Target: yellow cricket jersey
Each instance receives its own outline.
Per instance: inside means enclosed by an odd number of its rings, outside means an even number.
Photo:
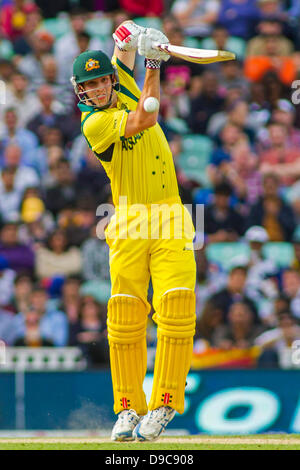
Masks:
[[[127,205],[136,204],[147,204],[179,197],[177,180],[171,151],[165,136],[158,123],[154,126],[126,139],[124,136],[128,113],[135,110],[141,93],[133,77],[133,72],[114,56],[111,62],[117,66],[120,83],[120,90],[117,94],[118,98],[117,107],[99,110],[79,103],[79,108],[83,111],[81,125],[83,134],[92,150],[98,154],[102,164],[111,182],[113,202],[115,206],[119,206],[119,196],[127,196]]]

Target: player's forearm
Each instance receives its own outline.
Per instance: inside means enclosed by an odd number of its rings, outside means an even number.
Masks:
[[[141,95],[137,109],[138,112],[142,114],[142,119],[149,117],[149,113],[144,110],[143,103],[145,99],[149,97],[153,97],[160,101],[160,70],[158,69],[152,70],[147,68],[146,71],[143,89]],[[158,110],[152,114],[152,118],[156,121],[158,117]]]
[[[153,112],[146,112],[143,105],[146,98],[151,97],[155,97],[159,102],[160,98],[160,73],[159,69],[153,70],[147,69],[145,77],[144,85],[139,102],[135,111],[129,113],[125,130],[125,139],[155,125],[157,121],[158,115],[158,110]]]
[[[116,47],[115,47],[114,51],[114,55],[127,67],[131,70],[135,69],[134,68],[136,55],[136,51],[135,50],[131,51],[122,51]]]

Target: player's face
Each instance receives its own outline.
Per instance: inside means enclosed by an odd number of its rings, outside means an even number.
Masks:
[[[108,102],[110,98],[112,89],[112,78],[110,74],[105,76],[101,77],[84,82],[82,85],[86,96],[88,97],[88,101],[91,101],[95,105],[100,107],[105,106]]]

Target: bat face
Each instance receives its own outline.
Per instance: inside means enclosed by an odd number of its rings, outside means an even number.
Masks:
[[[234,60],[236,57],[234,53],[228,51],[214,50],[201,49],[178,46],[173,45],[169,44],[158,44],[155,48],[159,50],[167,53],[172,56],[180,58],[187,61],[196,63],[203,64],[218,62],[223,61]]]

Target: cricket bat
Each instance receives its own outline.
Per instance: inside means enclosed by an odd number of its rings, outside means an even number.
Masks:
[[[177,46],[170,44],[158,44],[152,47],[156,49],[167,53],[171,56],[177,57],[187,61],[202,64],[206,64],[211,63],[231,60],[235,60],[236,57],[234,53],[228,51],[218,50],[212,50],[204,49],[192,48],[181,46]]]

